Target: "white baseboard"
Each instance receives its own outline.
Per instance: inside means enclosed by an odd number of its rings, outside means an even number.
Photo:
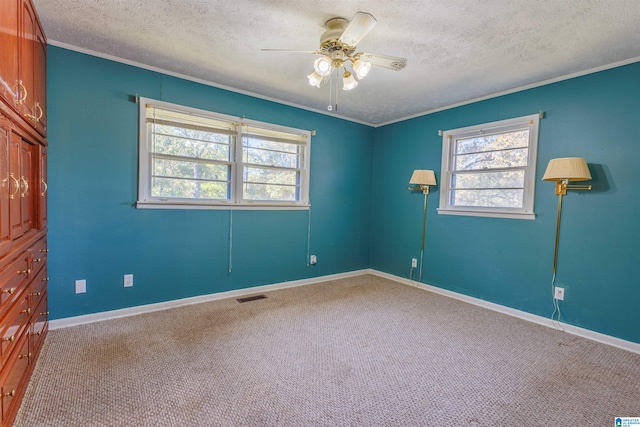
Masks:
[[[350,272],[328,275],[311,278],[235,290],[145,305],[54,320],[50,321],[49,326],[51,330],[141,314],[194,304],[228,298],[236,298],[252,294],[280,289],[309,285],[327,281],[353,277],[365,274],[371,274],[464,302],[521,319],[547,327],[557,329],[557,323],[550,319],[462,294],[404,278],[372,269],[364,269]],[[640,344],[560,322],[560,326],[565,332],[588,339],[636,353],[640,355]]]
[[[136,315],[149,312],[164,310],[172,308],[228,298],[236,298],[252,294],[276,290],[313,284],[328,281],[352,277],[370,273],[370,269],[366,269],[311,278],[252,287],[193,297],[120,309],[96,313],[65,318],[53,320],[49,322],[49,329],[52,330],[108,320]]]
[[[469,296],[411,280],[375,270],[369,269],[368,273],[404,284],[458,300],[464,302],[522,319],[531,322],[558,330],[557,323],[548,318],[543,317],[519,310],[493,303]],[[588,339],[636,353],[640,355],[640,344],[607,335],[561,322],[558,324],[565,332]]]

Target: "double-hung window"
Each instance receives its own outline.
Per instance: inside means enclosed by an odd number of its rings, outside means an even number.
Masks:
[[[308,193],[310,132],[266,123],[241,119],[159,101],[140,98],[139,184],[138,208],[184,208],[209,209],[237,207],[301,209],[308,208]]]
[[[446,214],[534,219],[534,198],[539,114],[446,131],[443,132],[443,147],[439,213]]]

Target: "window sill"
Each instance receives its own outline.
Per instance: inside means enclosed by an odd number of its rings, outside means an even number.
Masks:
[[[502,212],[490,211],[475,210],[469,209],[470,210],[458,209],[448,209],[438,208],[438,214],[450,215],[467,216],[489,217],[496,218],[518,219],[527,220],[535,220],[535,213]]]
[[[136,201],[136,209],[173,209],[196,210],[310,210],[310,204],[270,204],[262,203],[240,204],[217,204],[195,203],[173,202]]]

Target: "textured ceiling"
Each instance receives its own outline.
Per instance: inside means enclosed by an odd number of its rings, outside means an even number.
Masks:
[[[309,85],[305,76],[311,72],[314,55],[301,53],[261,52],[262,48],[316,50],[326,21],[333,17],[351,18],[359,9],[373,14],[379,22],[358,46],[358,50],[408,58],[408,66],[402,71],[374,68],[356,89],[349,92],[339,91],[338,116],[375,125],[381,124],[477,98],[619,62],[640,60],[640,0],[406,0],[402,1],[370,0],[361,3],[348,0],[309,1],[299,0],[33,0],[50,43],[71,46],[116,57],[312,109],[325,111],[329,101],[329,84],[318,89]]]

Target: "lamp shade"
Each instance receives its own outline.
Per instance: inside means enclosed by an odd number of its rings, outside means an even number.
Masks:
[[[437,185],[434,170],[414,170],[409,183],[417,185]]]
[[[578,157],[568,157],[566,158],[558,158],[550,160],[544,175],[542,179],[546,181],[560,181],[567,178],[570,181],[583,181],[592,179],[590,172],[585,159]]]

